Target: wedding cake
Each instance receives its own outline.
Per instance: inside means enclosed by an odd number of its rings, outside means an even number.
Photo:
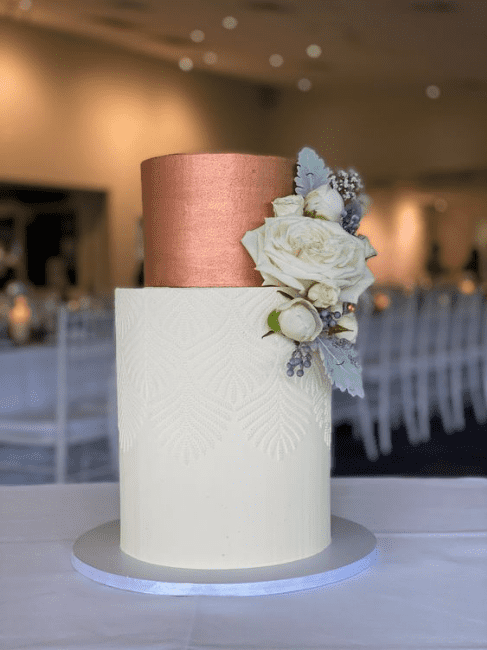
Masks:
[[[355,233],[368,204],[360,177],[352,170],[333,173],[312,149],[304,148],[296,162],[279,157],[238,154],[178,154],[147,159],[141,164],[145,249],[145,288],[116,289],[116,326],[120,472],[120,548],[126,555],[155,565],[192,569],[241,569],[282,564],[317,555],[330,544],[330,465],[332,384],[355,395],[363,395],[358,361],[354,346],[357,330],[354,311],[359,295],[374,281],[365,261],[376,254],[366,237]]]

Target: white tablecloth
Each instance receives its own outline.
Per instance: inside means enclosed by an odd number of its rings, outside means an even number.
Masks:
[[[28,409],[41,410],[55,404],[57,385],[57,350],[55,346],[47,345],[45,346],[27,346],[23,348],[17,348],[0,352],[0,415],[22,412]],[[101,342],[100,347],[100,359],[90,358],[89,367],[82,358],[75,362],[71,361],[68,367],[68,388],[70,388],[70,399],[76,399],[76,390],[77,384],[83,376],[89,373],[92,383],[97,385],[101,394],[107,391],[107,372],[102,371],[106,366],[107,355],[112,352],[115,360],[115,348],[112,342]]]
[[[23,348],[15,348],[0,353],[0,414],[17,412],[27,408],[42,408],[53,402],[56,389],[56,346],[27,346]]]
[[[63,650],[133,649],[184,650],[271,650],[351,649],[355,650],[446,649],[478,650],[487,648],[487,478],[438,479],[386,478],[332,478],[332,514],[352,519],[372,530],[378,538],[379,562],[355,578],[318,589],[282,595],[240,598],[156,596],[117,590],[93,582],[73,570],[69,561],[73,542],[82,533],[106,521],[119,518],[119,487],[117,483],[0,487],[0,648],[4,650],[52,648]]]

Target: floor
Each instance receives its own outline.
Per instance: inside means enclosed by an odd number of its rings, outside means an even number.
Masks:
[[[449,435],[445,433],[440,418],[434,416],[431,420],[431,441],[414,446],[409,443],[405,428],[401,427],[392,433],[392,453],[387,456],[380,456],[377,461],[368,461],[361,442],[354,439],[350,425],[337,426],[334,432],[334,451],[335,465],[331,476],[385,476],[438,477],[487,476],[487,424],[480,425],[476,422],[472,409],[468,406],[465,411],[466,426],[464,430]]]

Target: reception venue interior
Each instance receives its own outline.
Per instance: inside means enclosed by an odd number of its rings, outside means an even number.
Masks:
[[[22,580],[43,580],[52,605],[39,605],[31,632],[26,612],[17,619],[0,611],[0,648],[358,648],[425,648],[487,647],[487,629],[479,609],[487,594],[485,566],[487,443],[487,39],[485,2],[441,1],[275,0],[0,0],[0,523],[0,581],[7,579],[6,593],[24,599]],[[357,597],[343,594],[336,630],[311,598],[297,606],[293,628],[292,595],[279,601],[287,613],[231,609],[203,605],[101,587],[71,570],[68,549],[80,533],[117,515],[120,478],[115,289],[144,287],[144,220],[141,191],[141,162],[168,154],[239,153],[296,159],[301,147],[312,147],[332,169],[354,169],[360,174],[371,201],[357,231],[368,238],[378,254],[366,262],[376,279],[354,306],[358,327],[357,349],[362,369],[364,398],[333,388],[331,406],[331,514],[349,513],[343,505],[349,498],[356,508],[350,516],[380,535],[422,534],[473,535],[480,568],[457,561],[478,600],[442,596],[458,588],[440,577],[451,570],[445,551],[436,574],[434,542],[420,567],[438,587],[421,593],[422,614],[395,605],[393,590],[378,606],[382,623],[364,610],[353,633],[346,602],[368,600],[370,587],[379,595],[383,587],[345,581],[337,584],[362,591]],[[68,553],[62,569],[33,569],[32,546],[53,543]],[[415,601],[414,586],[401,587],[403,572],[390,577],[400,602]],[[101,603],[99,613],[87,608],[94,591],[99,602],[118,593],[118,615]],[[60,603],[66,588],[73,603],[62,621],[51,612],[71,606]],[[368,515],[373,508],[391,513],[387,523]],[[266,615],[275,616],[271,636],[266,635]],[[75,615],[79,612],[95,626],[81,625]],[[75,587],[60,584],[72,571]],[[56,563],[54,551],[41,562]],[[25,556],[13,551],[25,542]]]
[[[150,34],[143,3],[91,3],[77,24],[77,3],[7,3],[2,16],[1,61],[2,92],[0,206],[0,482],[7,484],[52,482],[55,478],[55,449],[39,431],[26,433],[1,428],[1,419],[19,411],[40,422],[58,398],[57,365],[58,323],[61,306],[80,316],[110,318],[115,287],[143,287],[143,231],[140,189],[140,162],[164,154],[229,151],[294,157],[302,144],[314,147],[332,168],[352,164],[363,176],[372,205],[359,227],[379,252],[368,264],[377,280],[361,299],[357,315],[360,325],[357,344],[363,364],[365,395],[364,400],[333,390],[334,475],[486,476],[487,466],[484,426],[487,421],[487,329],[487,176],[484,72],[473,41],[453,66],[443,52],[432,55],[435,21],[453,30],[453,17],[433,10],[416,11],[399,2],[390,20],[405,12],[424,40],[412,59],[405,34],[402,44],[380,29],[373,44],[347,26],[346,7],[322,15],[334,25],[337,52],[332,63],[310,14],[304,13],[306,26],[284,54],[273,56],[272,44],[243,43],[242,27],[216,29],[230,51],[212,61],[201,29],[186,33],[171,20]],[[98,427],[99,439],[67,438],[64,481],[117,480],[116,423],[109,420],[110,402],[108,369],[97,386],[84,387],[106,402],[106,423]],[[289,3],[250,3],[242,19],[264,30],[268,20],[286,23],[293,14]],[[116,361],[114,344],[103,365]]]

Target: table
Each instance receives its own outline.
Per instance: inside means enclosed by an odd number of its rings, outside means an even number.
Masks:
[[[116,590],[93,582],[73,570],[69,561],[73,542],[82,533],[106,521],[119,518],[119,483],[0,487],[0,648],[7,650],[39,650],[46,647],[67,650],[131,649],[184,650],[268,650],[369,649],[373,650],[410,649],[475,649],[487,647],[487,478],[431,479],[381,477],[377,478],[332,478],[332,513],[359,522],[374,532],[378,540],[379,558],[377,564],[350,580],[313,590],[281,595],[240,598],[155,596]]]
[[[39,411],[55,403],[57,386],[57,347],[53,345],[39,345],[15,348],[0,353],[0,417],[5,414],[22,412],[29,409]],[[70,361],[68,367],[68,382],[71,389],[70,399],[76,400],[76,388],[81,376],[89,373],[92,378],[92,382],[97,384],[101,394],[107,391],[106,372],[101,372],[106,364],[106,356],[112,352],[115,360],[115,346],[113,341],[100,342],[100,360],[90,359],[90,366],[85,365],[83,357],[75,361]]]
[[[53,402],[56,389],[56,347],[51,345],[31,346],[12,348],[7,351],[2,351],[0,355],[0,414],[17,412],[27,408],[42,408]]]

